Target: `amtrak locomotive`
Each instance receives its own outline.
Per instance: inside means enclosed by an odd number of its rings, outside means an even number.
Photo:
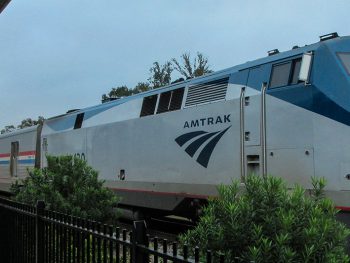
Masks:
[[[345,214],[350,208],[350,37],[340,37],[334,33],[321,37],[320,42],[281,53],[276,50],[269,52],[269,56],[224,70],[132,96],[47,119],[42,126],[17,131],[0,136],[0,181],[2,190],[6,190],[12,181],[25,176],[25,167],[46,166],[46,154],[54,155],[71,154],[84,159],[99,172],[108,187],[116,191],[122,198],[121,206],[139,211],[192,216],[198,206],[210,196],[217,195],[217,184],[229,184],[233,178],[244,181],[244,177],[252,173],[263,175],[270,174],[282,177],[292,186],[296,183],[310,189],[311,176],[324,177],[328,180],[326,193]]]

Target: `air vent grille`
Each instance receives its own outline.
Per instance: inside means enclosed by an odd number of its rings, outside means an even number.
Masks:
[[[196,105],[214,102],[220,101],[225,99],[228,83],[228,78],[229,77],[225,78],[196,85],[190,86],[188,92],[185,107],[195,106]]]
[[[152,96],[145,97],[143,100],[142,108],[141,110],[140,117],[151,115],[153,115],[155,110],[157,100],[157,96],[159,95],[150,95]]]

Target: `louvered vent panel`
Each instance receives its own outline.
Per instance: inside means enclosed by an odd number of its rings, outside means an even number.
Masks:
[[[188,92],[185,107],[193,106],[201,104],[219,101],[225,99],[228,83],[228,78],[223,78],[225,79],[221,79],[192,86],[190,86]]]

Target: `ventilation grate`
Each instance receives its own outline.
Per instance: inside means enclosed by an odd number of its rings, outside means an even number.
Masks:
[[[168,110],[171,97],[171,91],[169,91],[160,94],[159,105],[158,104],[157,114],[160,113],[167,112]]]
[[[143,100],[142,108],[141,110],[140,117],[151,115],[153,115],[154,114],[158,95],[150,95],[152,96],[145,97]]]
[[[186,107],[194,106],[202,104],[220,101],[225,99],[228,83],[228,78],[229,77],[225,78],[200,84],[191,86],[189,87],[186,101],[185,106]]]
[[[184,88],[178,88],[180,89],[173,90],[170,106],[169,104],[169,111],[179,110],[181,108],[184,92]]]
[[[184,91],[184,88],[180,88],[175,90],[165,92],[160,94],[160,97],[158,106],[157,110],[157,114],[165,112],[178,110],[181,108]]]

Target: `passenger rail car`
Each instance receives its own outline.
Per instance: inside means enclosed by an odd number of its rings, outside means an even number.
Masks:
[[[89,164],[99,171],[107,186],[123,197],[121,205],[138,209],[191,216],[198,204],[217,194],[217,184],[229,184],[233,178],[243,181],[245,176],[250,173],[279,175],[292,185],[298,183],[307,188],[311,188],[310,181],[311,176],[325,177],[328,181],[326,194],[344,211],[350,211],[350,37],[339,37],[334,33],[321,38],[320,42],[281,53],[273,51],[266,57],[214,73],[150,91],[48,119],[44,122],[40,136],[41,165],[46,166],[45,155],[73,154],[87,160]]]
[[[23,179],[27,174],[27,169],[29,169],[40,166],[40,143],[38,143],[40,139],[40,127],[35,126],[33,127],[27,128],[2,135],[0,137],[0,191],[7,192],[12,183],[18,179]]]

